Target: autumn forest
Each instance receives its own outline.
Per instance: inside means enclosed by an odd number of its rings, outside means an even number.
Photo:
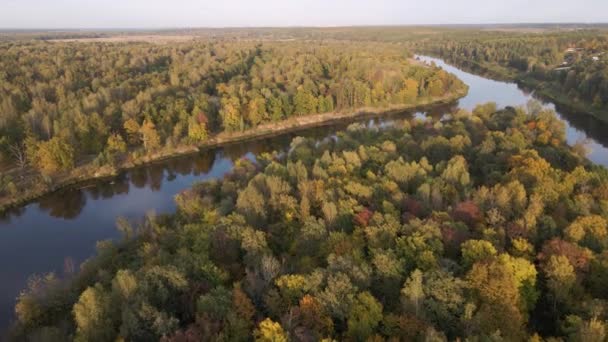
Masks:
[[[424,28],[396,27],[166,31],[114,36],[108,33],[19,33],[0,35],[0,212],[77,184],[116,177],[130,169],[177,157],[193,158],[207,148],[289,132],[295,136],[283,148],[229,161],[225,174],[196,178],[172,198],[172,210],[115,218],[120,237],[96,242],[96,253],[67,273],[51,272],[33,275],[17,297],[7,339],[17,341],[438,341],[607,341],[608,330],[608,170],[588,158],[588,143],[572,139],[572,128],[560,110],[599,126],[608,111],[608,85],[605,28],[553,30],[542,26],[534,31],[435,27]],[[424,56],[434,56],[471,73],[533,94],[538,101],[502,106],[490,102],[464,108],[470,85]],[[298,124],[313,130],[338,119],[344,125],[323,138],[298,136]]]

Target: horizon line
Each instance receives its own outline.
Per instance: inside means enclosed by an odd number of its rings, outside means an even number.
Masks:
[[[342,25],[274,25],[228,26],[189,26],[127,27],[59,27],[55,28],[47,27],[0,27],[0,31],[88,31],[103,30],[107,31],[128,30],[138,30],[142,31],[153,30],[181,30],[204,29],[214,30],[229,29],[300,29],[323,28],[352,28],[397,27],[437,27],[458,26],[462,27],[489,26],[510,26],[533,25],[581,25],[585,26],[604,25],[608,25],[608,21],[604,22],[505,22],[483,23],[440,23],[418,24],[364,24]]]

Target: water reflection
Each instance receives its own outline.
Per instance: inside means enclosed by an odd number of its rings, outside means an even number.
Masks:
[[[47,212],[50,216],[58,218],[71,219],[78,217],[82,210],[86,206],[87,199],[84,192],[80,189],[73,190],[67,190],[58,192],[55,196],[47,196],[39,200],[38,205],[41,210]],[[61,198],[61,200],[57,200],[57,196]]]

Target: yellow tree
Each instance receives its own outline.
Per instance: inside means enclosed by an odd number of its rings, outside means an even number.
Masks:
[[[147,151],[151,151],[160,147],[160,138],[155,128],[155,126],[150,120],[145,120],[140,129],[141,134],[144,147]]]
[[[206,122],[200,122],[194,117],[190,117],[188,124],[188,137],[196,142],[203,142],[207,140],[208,134]]]
[[[226,131],[236,131],[241,129],[242,118],[239,110],[240,106],[240,101],[235,97],[231,97],[227,99],[225,98],[222,99],[221,104],[220,115],[222,119],[222,125]]]
[[[261,123],[265,119],[266,115],[266,110],[265,103],[264,99],[260,97],[253,98],[248,104],[248,120],[251,125],[255,127]]]
[[[106,147],[107,152],[112,155],[116,153],[122,153],[126,152],[127,148],[126,144],[122,137],[117,134],[113,134],[108,137]]]
[[[48,174],[63,170],[66,170],[72,168],[74,164],[74,150],[70,144],[62,138],[54,137],[48,141],[39,143],[37,151],[37,164],[39,168],[43,173]]]
[[[404,103],[413,103],[415,102],[418,95],[418,89],[419,85],[417,81],[412,79],[405,79],[403,83],[403,88],[400,92],[400,94],[401,98]]]
[[[288,340],[285,332],[279,323],[277,323],[268,318],[259,324],[259,326],[254,333],[255,337],[255,341],[260,342],[287,342]]]
[[[128,142],[133,145],[137,144],[140,140],[139,131],[140,133],[140,125],[133,119],[129,119],[124,123],[123,127],[125,130],[127,134],[128,138]]]
[[[467,275],[467,280],[472,290],[473,297],[477,300],[476,307],[478,308],[473,317],[474,325],[479,331],[476,333],[491,335],[498,331],[508,340],[521,340],[523,336],[524,317],[519,309],[521,299],[516,280],[511,269],[506,264],[496,260],[491,262],[480,262],[476,263]]]

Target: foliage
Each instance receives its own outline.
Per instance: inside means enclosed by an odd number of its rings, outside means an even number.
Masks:
[[[76,43],[28,41],[0,42],[0,158],[23,166],[24,155],[12,153],[14,146],[28,145],[27,158],[38,162],[31,164],[46,174],[69,169],[88,156],[107,152],[109,157],[123,149],[118,142],[121,138],[133,148],[151,153],[166,146],[176,146],[182,143],[204,143],[210,136],[226,131],[240,131],[291,117],[336,111],[351,111],[363,107],[384,108],[405,103],[414,104],[421,98],[441,95],[464,88],[463,82],[437,68],[424,67],[410,63],[402,48],[382,43],[364,44],[289,42],[212,40],[162,45],[135,43]],[[442,80],[438,88],[430,79]]]
[[[19,297],[14,340],[27,340],[48,331],[82,340],[253,340],[270,341],[335,339],[340,340],[498,340],[517,341],[530,339],[605,340],[606,300],[605,282],[608,277],[606,233],[608,172],[583,162],[575,165],[544,159],[543,155],[573,156],[576,152],[566,145],[561,125],[548,125],[546,130],[559,141],[550,144],[538,139],[538,122],[552,122],[548,114],[520,108],[495,109],[495,105],[484,105],[469,113],[442,118],[429,134],[428,122],[411,120],[407,129],[397,126],[366,130],[355,124],[334,139],[294,138],[289,152],[236,163],[233,172],[222,180],[199,183],[176,197],[178,212],[149,220],[122,242],[101,244],[98,255],[90,260],[74,278],[63,282],[54,278],[36,283]],[[449,141],[465,141],[459,148]]]

